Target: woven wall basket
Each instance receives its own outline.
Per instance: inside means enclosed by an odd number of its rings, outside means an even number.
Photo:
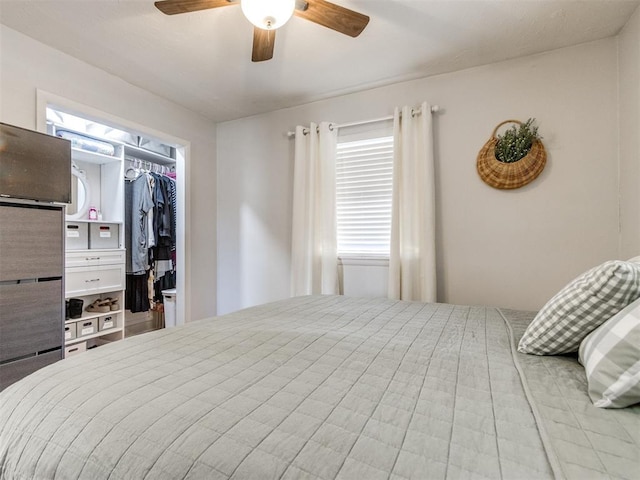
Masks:
[[[491,137],[485,144],[480,151],[477,158],[477,170],[479,175],[486,184],[498,189],[512,189],[519,188],[531,182],[541,173],[545,166],[546,162],[546,152],[542,143],[540,140],[535,140],[528,154],[520,160],[510,163],[500,162],[495,155],[495,149],[497,141],[496,135],[499,127],[507,123],[516,123],[521,125],[522,122],[515,120],[507,120],[497,125],[494,130]]]

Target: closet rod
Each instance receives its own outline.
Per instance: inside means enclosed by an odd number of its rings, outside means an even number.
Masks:
[[[167,165],[154,162],[149,160],[141,159],[137,157],[129,155],[125,155],[125,160],[128,161],[133,162],[138,161],[136,162],[141,162],[148,165],[156,165],[162,167],[169,168],[174,166],[172,165],[167,164]]]
[[[330,129],[337,128],[344,128],[348,127],[364,125],[372,123],[375,123],[392,120],[394,118],[393,114],[388,116],[382,117],[374,119],[345,123],[341,124],[330,124]],[[437,105],[432,105],[431,108],[431,113],[437,113],[441,108]],[[412,109],[412,116],[414,115],[421,114],[421,108],[416,109]],[[296,132],[292,131],[287,132],[288,137],[295,137],[295,133]],[[308,127],[303,130],[304,134],[308,133]]]
[[[164,165],[149,161],[150,160],[145,160],[129,155],[125,155],[125,161],[128,161],[132,163],[138,162],[142,165],[147,167],[148,169],[157,168],[158,171],[162,171],[173,172],[175,167],[173,165],[171,166]]]

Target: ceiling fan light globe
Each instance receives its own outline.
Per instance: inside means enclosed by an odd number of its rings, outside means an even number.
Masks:
[[[256,27],[268,30],[277,29],[286,23],[291,17],[295,8],[295,0],[241,0],[241,8],[246,18]]]

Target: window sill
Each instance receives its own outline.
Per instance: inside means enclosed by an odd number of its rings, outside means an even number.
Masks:
[[[338,265],[357,266],[377,266],[388,267],[389,263],[389,257],[361,257],[351,256],[349,257],[338,257]]]

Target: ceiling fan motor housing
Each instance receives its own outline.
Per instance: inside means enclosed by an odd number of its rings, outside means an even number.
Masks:
[[[251,23],[257,27],[268,30],[277,29],[286,23],[291,17],[295,8],[295,0],[241,0],[241,7],[244,14]]]

